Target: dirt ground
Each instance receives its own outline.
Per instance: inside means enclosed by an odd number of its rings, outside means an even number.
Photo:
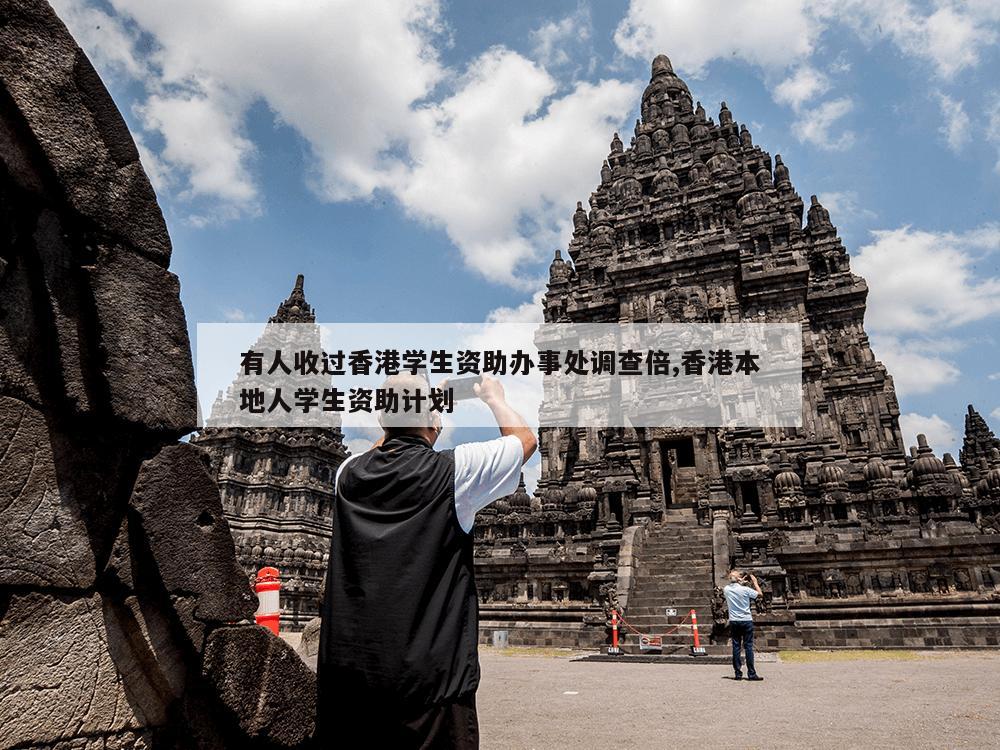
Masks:
[[[538,653],[482,649],[483,676],[478,702],[483,750],[637,750],[675,748],[1000,748],[1000,652],[909,652],[799,653],[757,664],[763,683],[734,682],[730,668],[722,665],[624,664],[573,662],[569,655],[551,651]]]

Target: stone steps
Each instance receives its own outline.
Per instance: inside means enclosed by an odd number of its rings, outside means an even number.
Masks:
[[[647,565],[638,567],[639,574],[645,573],[651,577],[655,577],[657,581],[664,583],[702,582],[711,579],[711,567],[707,567],[703,570],[691,569],[686,565],[683,571],[667,573],[658,573],[656,567]]]
[[[711,601],[713,589],[712,529],[699,526],[693,510],[668,510],[662,522],[649,529],[641,550],[636,570],[636,583],[631,593],[625,617],[634,628],[645,634],[658,635],[663,639],[664,652],[680,649],[686,652],[694,641],[690,624],[686,622],[671,633],[693,608],[697,612],[702,642],[707,646],[712,624]],[[674,608],[679,615],[667,618],[666,608]],[[623,628],[627,640],[636,640],[636,636]]]
[[[658,546],[644,545],[642,549],[643,556],[662,556],[667,559],[711,559],[711,552],[706,553],[710,556],[705,557],[706,551],[701,548],[704,541],[710,542],[711,538],[693,545],[688,543],[680,544],[674,544]]]

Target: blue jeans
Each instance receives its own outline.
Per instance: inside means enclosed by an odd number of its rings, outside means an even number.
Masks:
[[[732,656],[734,671],[737,676],[742,676],[741,642],[746,654],[748,677],[756,677],[754,658],[754,627],[752,621],[730,621],[732,640]]]

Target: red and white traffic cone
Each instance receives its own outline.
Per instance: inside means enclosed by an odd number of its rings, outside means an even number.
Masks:
[[[622,653],[619,647],[619,634],[618,615],[616,609],[612,609],[611,618],[612,640],[612,644],[609,648],[607,653],[610,655],[618,655]]]
[[[692,623],[693,641],[693,645],[691,649],[692,656],[705,655],[707,654],[706,649],[700,645],[697,621],[697,614],[695,609],[690,609],[690,615]]]
[[[258,571],[256,578],[255,589],[258,597],[259,605],[255,615],[256,623],[271,630],[275,635],[279,635],[280,625],[280,575],[278,569],[271,567],[264,567]]]

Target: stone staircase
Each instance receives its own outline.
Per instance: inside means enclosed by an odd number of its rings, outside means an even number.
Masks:
[[[624,616],[633,627],[645,634],[663,636],[663,654],[686,652],[692,644],[691,628],[685,625],[670,635],[666,634],[687,616],[691,609],[696,609],[702,645],[711,653],[725,653],[728,647],[710,647],[708,638],[712,628],[713,560],[712,531],[710,527],[699,526],[693,509],[671,509],[666,512],[662,521],[648,527],[636,571],[636,579]],[[627,651],[639,652],[638,638],[625,628]],[[665,608],[675,608],[678,616],[667,618]]]

